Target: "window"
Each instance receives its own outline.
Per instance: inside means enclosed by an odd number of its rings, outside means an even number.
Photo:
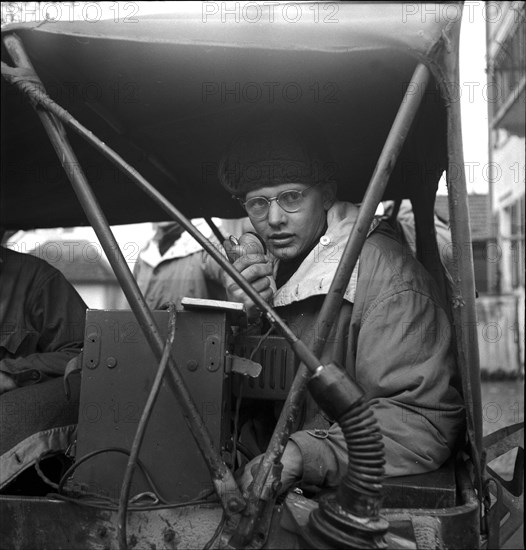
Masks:
[[[510,219],[510,244],[512,253],[511,272],[511,278],[512,288],[516,288],[525,284],[525,242],[524,233],[525,199],[524,194],[521,198],[509,207]]]
[[[493,80],[495,84],[494,99],[496,113],[503,106],[511,95],[518,90],[518,86],[525,73],[526,28],[525,9],[524,3],[522,3],[522,7],[517,11],[516,18],[517,23],[514,29],[505,39],[501,45],[500,49],[495,57],[493,67]]]

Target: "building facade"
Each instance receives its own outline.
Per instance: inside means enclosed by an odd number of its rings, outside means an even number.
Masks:
[[[489,273],[489,290],[512,301],[516,314],[516,321],[502,330],[514,331],[521,367],[524,373],[524,328],[525,244],[524,240],[525,200],[525,129],[526,39],[526,3],[521,1],[488,2],[486,15],[487,47],[487,91],[489,134],[490,226],[495,246],[488,259],[497,264],[497,269]]]
[[[89,309],[129,309],[128,303],[118,282],[106,259],[102,254],[101,246],[96,243],[81,239],[77,240],[71,239],[51,239],[39,244],[29,253],[46,261],[61,272],[74,287],[82,298]]]

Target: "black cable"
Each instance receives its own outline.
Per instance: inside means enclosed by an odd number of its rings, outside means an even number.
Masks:
[[[207,216],[204,217],[204,218],[206,222],[221,245],[223,245],[224,240],[225,242],[225,237],[217,226],[213,221],[211,217]]]
[[[38,459],[34,465],[36,472],[41,479],[48,485],[55,489],[58,489],[58,484],[57,484],[52,481],[45,475],[41,469],[40,464],[41,459]]]
[[[127,550],[126,523],[126,519],[129,495],[133,475],[148,422],[158,395],[171,352],[175,336],[176,320],[176,315],[175,304],[171,303],[169,307],[170,316],[169,321],[169,334],[166,341],[160,363],[143,411],[137,427],[121,488],[118,512],[118,534],[119,546],[121,550]]]
[[[62,477],[58,485],[57,490],[59,494],[63,494],[64,485],[66,481],[78,467],[88,460],[100,454],[108,452],[116,452],[128,455],[130,455],[130,451],[126,449],[118,447],[109,447],[90,452],[88,453],[78,460],[71,466],[67,470]],[[144,465],[140,460],[137,460],[137,464],[160,502],[167,504],[167,501],[163,498]],[[101,495],[93,495],[99,498],[108,498]],[[86,495],[93,494],[85,492]]]
[[[263,343],[268,337],[272,331],[274,327],[272,325],[268,330],[261,338],[254,349],[252,351],[250,355],[249,360],[253,360],[253,358]]]
[[[110,501],[108,503],[103,503],[96,499],[88,499],[72,497],[63,494],[53,493],[48,493],[48,497],[82,506],[111,511],[118,511],[119,507],[117,502],[106,497],[100,497]],[[170,503],[158,505],[129,505],[127,510],[134,511],[151,511],[180,508],[191,505],[198,505],[218,503],[218,500],[195,499],[181,503]]]
[[[236,466],[237,449],[238,445],[238,431],[240,408],[242,400],[243,388],[244,385],[242,380],[239,386],[239,393],[236,400],[236,406],[234,418],[233,449],[232,451],[233,457],[232,463],[234,470]]]
[[[225,516],[224,510],[221,519],[212,536],[208,542],[207,542],[203,548],[203,550],[209,550],[212,546],[217,538],[221,533],[224,527],[226,519],[226,514]]]

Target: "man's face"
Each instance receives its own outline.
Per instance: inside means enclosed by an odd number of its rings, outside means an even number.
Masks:
[[[321,236],[326,220],[326,212],[333,202],[331,193],[323,184],[312,187],[310,185],[297,183],[293,184],[287,183],[276,186],[264,187],[249,192],[245,197],[245,201],[255,197],[264,197],[269,199],[289,190],[305,191],[300,209],[296,212],[289,213],[282,209],[275,199],[271,201],[267,215],[261,219],[250,218],[253,225],[257,232],[263,239],[271,253],[280,260],[291,260],[307,252]]]

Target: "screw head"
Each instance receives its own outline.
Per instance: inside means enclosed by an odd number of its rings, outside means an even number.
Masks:
[[[227,504],[228,508],[231,512],[236,513],[241,512],[244,508],[245,506],[243,502],[236,498],[232,498],[228,500]]]
[[[187,369],[192,372],[196,371],[198,367],[198,362],[195,360],[189,360],[187,363]]]
[[[115,357],[111,356],[108,356],[106,360],[106,366],[109,368],[114,368],[117,364],[117,360]]]

